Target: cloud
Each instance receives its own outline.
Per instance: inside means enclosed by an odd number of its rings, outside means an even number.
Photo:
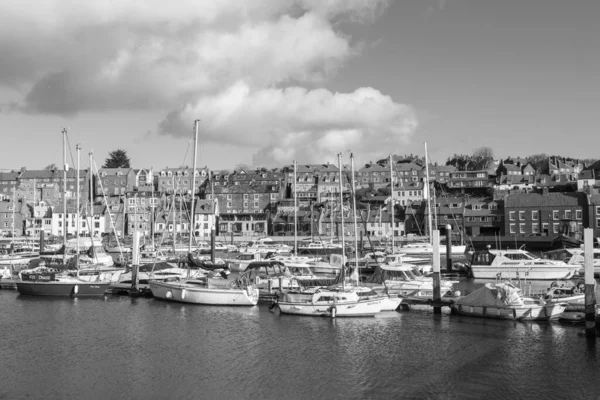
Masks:
[[[360,88],[351,93],[336,93],[323,89],[308,90],[300,87],[253,89],[241,80],[217,95],[203,97],[193,104],[188,104],[180,110],[171,112],[160,125],[160,133],[175,136],[190,136],[190,122],[198,118],[202,120],[201,129],[203,140],[227,143],[257,149],[254,159],[255,164],[271,165],[289,161],[290,157],[314,162],[323,157],[333,157],[337,152],[360,148],[361,153],[380,152],[382,148],[393,148],[407,141],[417,127],[417,121],[414,110],[408,106],[396,103],[391,98],[372,88]]]
[[[389,4],[390,0],[182,0],[166,4],[161,0],[106,2],[83,2],[75,0],[8,0],[0,3],[0,85],[11,88],[13,93],[26,93],[22,98],[13,100],[5,110],[69,116],[84,112],[155,110],[165,116],[155,134],[188,136],[194,119],[202,119],[203,134],[213,141],[248,147],[255,152],[255,162],[266,164],[304,157],[308,161],[360,146],[360,152],[374,151],[382,146],[405,141],[416,128],[416,115],[409,106],[400,104],[373,88],[361,88],[349,93],[335,93],[323,88],[352,58],[360,56],[361,41],[340,31],[338,22],[373,23]]]

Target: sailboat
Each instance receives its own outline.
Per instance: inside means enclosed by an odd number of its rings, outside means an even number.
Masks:
[[[299,291],[288,291],[280,295],[273,306],[273,310],[286,314],[294,315],[338,317],[353,317],[374,316],[382,310],[383,298],[376,293],[369,289],[358,286],[346,286],[345,267],[342,267],[339,277],[340,284],[327,287],[314,287]],[[340,177],[339,187],[340,191],[340,198],[341,224],[342,260],[345,260],[345,241],[343,231],[344,222],[343,207],[343,190],[341,154],[338,154],[338,161]]]
[[[429,242],[422,242],[406,243],[399,248],[398,252],[402,254],[425,256],[433,256],[433,245],[430,240]],[[433,228],[432,223],[433,217],[431,209],[431,201],[429,165],[427,150],[427,143],[425,143],[425,165],[426,173],[424,191],[427,195],[428,221],[428,229],[430,236]],[[466,249],[466,245],[459,245],[451,244],[451,255],[461,255],[465,253]],[[446,246],[439,246],[440,255],[446,255],[447,251]],[[447,240],[451,242],[451,235],[448,235]]]
[[[50,296],[69,296],[73,297],[88,296],[100,296],[104,295],[109,285],[109,282],[103,281],[85,281],[81,279],[42,265],[32,270],[27,270],[19,272],[19,279],[16,284],[18,292],[23,295]],[[67,235],[66,212],[67,214],[66,193],[67,177],[68,165],[66,161],[66,137],[67,131],[63,128],[63,159],[64,163],[63,180],[63,243],[66,250],[67,243],[66,236]],[[77,243],[76,252],[76,267],[79,268],[79,249]],[[66,265],[67,257],[67,250],[63,254],[63,265]],[[79,177],[77,177],[77,200],[79,200]],[[80,231],[79,221],[77,221],[77,232]],[[77,207],[79,206],[79,201],[77,201]],[[77,215],[79,215],[79,211],[77,208]]]
[[[149,287],[154,297],[163,300],[196,304],[215,305],[248,306],[253,306],[257,304],[259,299],[259,292],[254,282],[246,281],[242,279],[230,280],[217,273],[213,272],[202,277],[181,279],[170,281],[149,280]],[[190,227],[194,227],[194,213],[196,158],[199,120],[195,120],[195,124],[193,169],[192,174],[192,197]],[[189,234],[188,253],[192,252],[193,234]]]

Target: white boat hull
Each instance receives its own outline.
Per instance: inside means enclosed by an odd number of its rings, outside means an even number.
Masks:
[[[472,265],[471,268],[473,278],[478,279],[495,279],[499,278],[506,279],[513,279],[524,278],[532,280],[557,280],[570,279],[577,271],[577,267],[564,267],[548,265],[529,265],[505,267],[499,266],[482,266]]]
[[[517,320],[548,320],[558,318],[564,311],[566,306],[562,304],[549,303],[544,305],[530,305],[518,306],[496,307],[491,307],[473,306],[458,304],[453,305],[453,310],[460,315],[487,318]]]
[[[259,296],[258,289],[250,285],[247,289],[221,288],[214,288],[191,287],[183,283],[150,281],[149,285],[154,297],[165,300],[172,301],[195,304],[232,306],[253,306],[257,304]]]
[[[433,246],[420,246],[412,247],[401,247],[395,250],[400,253],[412,255],[426,255],[431,256],[433,253]],[[463,255],[466,250],[466,245],[452,245],[451,251],[451,255]],[[440,255],[446,255],[447,251],[445,245],[440,245],[439,247]]]
[[[360,317],[373,316],[382,310],[382,299],[374,299],[370,300],[361,300],[357,302],[350,302],[346,303],[342,302],[320,302],[316,304],[308,303],[298,303],[278,302],[277,304],[282,314],[286,314],[310,316],[344,317]]]

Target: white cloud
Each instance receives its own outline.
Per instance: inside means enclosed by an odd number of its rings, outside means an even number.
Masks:
[[[238,82],[222,92],[212,96],[204,96],[194,104],[189,104],[181,110],[170,114],[161,124],[160,129],[162,133],[174,135],[190,135],[189,122],[199,117],[202,121],[201,128],[203,140],[222,142],[258,149],[254,159],[257,164],[268,165],[289,161],[290,155],[297,159],[314,161],[322,157],[330,157],[338,152],[360,148],[361,153],[381,152],[382,148],[396,147],[405,142],[414,131],[417,124],[415,113],[409,106],[396,103],[389,97],[372,88],[360,88],[351,93],[333,93],[324,89],[309,90],[299,87],[258,89],[254,90],[243,82]]]
[[[324,86],[353,57],[360,56],[354,40],[336,28],[340,20],[370,24],[387,6],[390,0],[182,0],[166,3],[161,0],[128,0],[117,2],[84,2],[76,0],[7,0],[0,4],[0,85],[24,96],[11,102],[10,110],[19,109],[26,112],[70,115],[82,112],[147,109],[168,113],[158,130],[159,134],[189,135],[194,118],[202,118],[204,132],[212,141],[244,146],[255,150],[257,163],[289,162],[289,158],[306,157],[308,161],[359,146],[361,152],[374,151],[378,146],[405,141],[417,126],[414,111],[372,88],[360,88],[351,93],[332,93],[328,89],[305,89]]]

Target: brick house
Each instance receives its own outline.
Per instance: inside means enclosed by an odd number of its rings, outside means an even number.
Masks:
[[[0,231],[3,236],[8,236],[13,234],[13,223],[14,225],[14,232],[17,237],[23,235],[25,222],[26,210],[22,208],[22,202],[18,201],[16,202],[3,200],[5,201],[0,201]]]
[[[22,171],[13,171],[7,172],[0,172],[0,196],[2,196],[2,200],[6,200],[8,199],[12,200],[13,194],[16,190],[16,188],[19,184],[18,179]]]
[[[40,170],[27,170],[23,168],[18,180],[18,189],[19,197],[25,199],[26,202],[31,202],[43,200],[57,203],[63,199],[63,191],[66,191],[66,198],[75,198],[77,186],[77,170],[73,169],[68,169],[66,176],[67,176],[66,189],[63,185],[64,175],[64,170],[60,170],[56,168]],[[89,191],[89,176],[87,170],[79,170],[79,189],[81,198],[87,198]]]
[[[467,199],[464,211],[464,221],[465,233],[470,236],[489,235],[504,235],[504,213],[503,200],[494,200],[486,198],[484,199]]]
[[[197,194],[202,192],[202,188],[209,177],[208,167],[198,168],[193,173],[192,169],[186,166],[181,168],[166,168],[162,169],[157,172],[157,188],[159,192],[168,194],[176,192],[177,193],[191,193],[192,185],[195,185],[195,193]],[[192,175],[194,175],[194,179],[192,179]]]
[[[584,193],[573,193],[549,192],[545,190],[541,193],[528,193],[510,194],[504,197],[504,229],[506,235],[524,236],[529,235],[556,235],[561,233],[581,239],[582,229],[586,226],[583,213],[588,201]]]
[[[98,172],[95,188],[95,193],[98,198],[113,196],[125,196],[126,192],[132,191],[136,181],[136,176],[135,171],[131,168],[101,168]]]

